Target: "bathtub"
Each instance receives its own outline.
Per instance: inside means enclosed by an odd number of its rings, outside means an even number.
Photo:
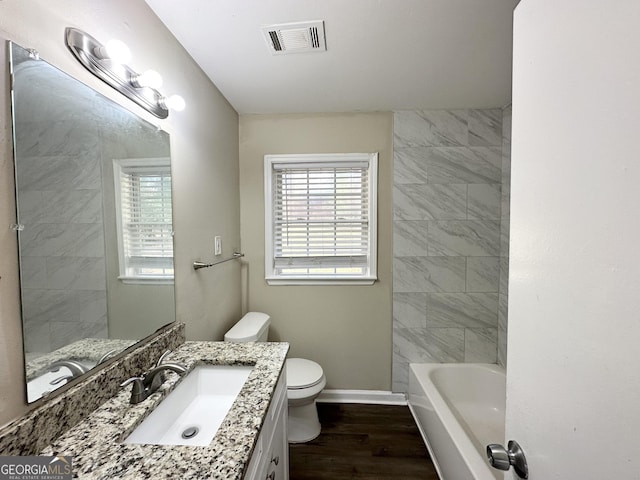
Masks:
[[[504,473],[489,467],[486,457],[486,445],[493,443],[504,444],[505,395],[506,387],[504,369],[495,365],[483,364],[410,364],[408,401],[410,408],[442,480],[502,480]]]

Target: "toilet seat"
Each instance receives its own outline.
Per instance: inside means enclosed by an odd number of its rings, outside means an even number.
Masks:
[[[323,382],[324,378],[324,374],[321,366],[315,362],[307,359],[295,358],[290,358],[286,360],[287,388],[289,390],[297,390],[311,388]]]

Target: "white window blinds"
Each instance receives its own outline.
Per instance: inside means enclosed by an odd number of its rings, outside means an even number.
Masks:
[[[121,273],[122,278],[173,278],[173,250],[170,164],[164,159],[115,160],[116,189],[119,208],[119,217],[118,221]]]
[[[375,244],[375,181],[372,185],[375,164],[368,154],[346,154],[338,155],[283,158],[288,156],[275,156],[270,163],[271,191],[270,267],[272,275],[278,277],[321,278],[370,278],[372,271],[373,248]]]

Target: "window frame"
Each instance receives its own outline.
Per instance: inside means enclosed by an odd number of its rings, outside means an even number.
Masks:
[[[264,156],[265,231],[265,279],[269,285],[373,285],[377,280],[377,222],[378,160],[378,152],[370,153],[309,154],[280,154]],[[368,198],[368,266],[366,274],[352,275],[320,275],[286,274],[277,273],[275,263],[275,230],[274,216],[275,200],[274,173],[276,165],[299,164],[334,164],[342,162],[346,163],[367,162],[368,183],[369,187]]]
[[[126,284],[173,284],[175,276],[175,264],[173,255],[172,262],[174,270],[174,274],[160,275],[137,275],[128,273],[128,268],[125,256],[122,200],[122,188],[121,175],[126,169],[144,166],[147,167],[169,168],[169,176],[172,177],[171,172],[171,163],[169,157],[159,157],[155,158],[135,158],[113,159],[116,227],[119,276],[116,278]],[[173,239],[173,204],[172,211],[171,235]],[[173,202],[172,194],[170,194],[171,200]],[[171,190],[173,189],[173,183],[171,178],[172,185]]]

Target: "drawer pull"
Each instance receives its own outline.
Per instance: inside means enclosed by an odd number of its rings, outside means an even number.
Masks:
[[[266,476],[266,480],[275,480],[275,475],[276,477],[275,471],[272,471],[271,473]]]
[[[279,456],[277,456],[271,459],[271,463],[273,463],[277,466],[279,462]]]

